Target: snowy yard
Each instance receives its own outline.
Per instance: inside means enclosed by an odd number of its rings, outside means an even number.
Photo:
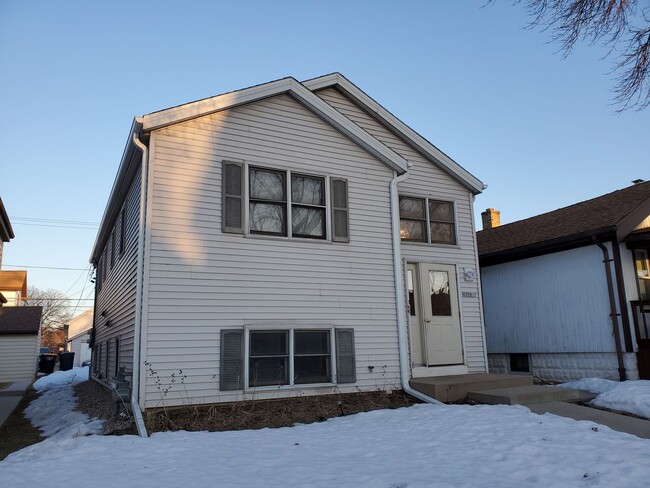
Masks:
[[[584,378],[580,380],[563,384],[557,386],[590,391],[599,395],[590,403],[596,406],[629,413],[650,419],[650,381],[646,380],[628,381],[621,382],[597,378]]]
[[[147,439],[131,436],[77,436],[94,425],[91,419],[80,419],[82,429],[62,428],[51,438],[13,454],[0,464],[0,476],[3,486],[18,487],[46,486],[137,487],[181,486],[185,488],[210,486],[317,487],[361,486],[394,488],[399,487],[630,487],[647,486],[650,475],[647,459],[650,442],[588,422],[579,422],[550,415],[538,416],[521,406],[447,406],[417,405],[396,410],[381,410],[333,419],[325,422],[288,428],[225,432],[172,432],[155,434]],[[68,387],[55,384],[42,389],[46,393]]]

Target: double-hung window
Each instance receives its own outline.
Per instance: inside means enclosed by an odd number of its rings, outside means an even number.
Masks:
[[[248,383],[250,387],[298,384],[331,383],[332,379],[331,352],[331,329],[323,330],[277,330],[270,331],[262,330],[249,332],[249,374]]]
[[[347,179],[314,175],[263,167],[249,166],[244,163],[224,161],[223,179],[222,218],[222,231],[226,233],[253,234],[349,242],[349,219]]]
[[[353,330],[348,328],[288,328],[286,329],[227,329],[221,331],[221,353],[220,390],[229,390],[275,386],[318,385],[336,383],[356,383],[354,336]],[[247,347],[243,339],[247,338]]]
[[[409,197],[403,196],[400,200],[400,232],[401,240],[406,241],[439,244],[456,244],[456,228],[453,202],[424,198]]]

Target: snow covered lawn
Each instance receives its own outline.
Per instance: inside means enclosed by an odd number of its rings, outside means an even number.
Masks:
[[[1,484],[10,488],[45,486],[49,488],[77,486],[99,488],[116,486],[139,488],[169,486],[188,488],[213,486],[280,487],[306,486],[311,487],[513,487],[646,487],[650,474],[647,458],[650,442],[588,422],[579,422],[550,415],[538,416],[521,406],[437,406],[424,404],[396,410],[381,410],[333,419],[325,422],[288,428],[225,432],[178,432],[158,433],[147,439],[131,436],[99,436],[51,438],[13,454],[0,464]]]
[[[33,401],[25,410],[25,415],[31,422],[34,427],[38,427],[46,437],[55,438],[63,438],[88,435],[101,433],[103,421],[89,418],[86,414],[74,411],[77,403],[74,394],[74,385],[82,381],[88,380],[89,367],[83,367],[65,371],[59,371],[43,377],[36,381],[32,386],[40,393],[40,397]]]
[[[646,380],[628,381],[621,382],[597,378],[584,378],[580,380],[562,384],[557,386],[585,390],[599,394],[592,402],[593,405],[619,411],[627,412],[650,419],[650,381]]]
[[[139,488],[167,486],[198,487],[214,486],[279,487],[307,486],[312,487],[500,487],[646,487],[650,472],[646,459],[650,441],[614,431],[590,422],[580,422],[550,415],[538,416],[521,406],[444,406],[422,405],[394,410],[380,410],[332,419],[325,422],[288,428],[224,432],[171,432],[155,434],[149,438],[88,435],[101,432],[102,422],[75,411],[74,384],[88,378],[88,368],[76,368],[72,371],[55,373],[36,382],[34,386],[42,395],[25,410],[32,422],[43,429],[49,438],[9,456],[0,465],[1,485],[13,488],[43,486],[50,488],[77,486],[99,488],[117,486]],[[584,384],[585,389],[597,387]]]

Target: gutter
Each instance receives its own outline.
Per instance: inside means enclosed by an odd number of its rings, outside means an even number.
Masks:
[[[135,418],[138,434],[142,437],[149,437],[145,426],[140,408],[138,396],[140,388],[140,369],[142,317],[142,303],[144,252],[145,236],[145,222],[147,195],[148,165],[148,147],[140,141],[138,132],[134,131],[132,137],[133,143],[142,151],[141,172],[140,205],[137,262],[136,285],[136,292],[134,344],[134,358],[132,378],[131,403],[131,407]],[[141,119],[136,118],[136,122],[141,122]]]
[[[401,384],[404,391],[408,394],[426,403],[444,405],[443,403],[416,390],[411,387],[409,382],[410,378],[410,373],[408,349],[408,336],[407,332],[405,300],[403,293],[404,289],[402,260],[401,257],[401,250],[399,208],[399,197],[397,187],[398,183],[405,181],[408,177],[408,172],[399,176],[395,176],[390,183],[391,212],[393,256],[398,333],[398,345],[399,351]]]
[[[609,256],[608,248],[599,241],[596,236],[593,236],[592,241],[603,251],[603,262],[605,267],[610,307],[610,318],[611,316],[618,364],[618,368],[620,381],[625,381],[627,378],[623,358],[620,333],[618,321],[618,315],[617,311],[610,263],[612,260]]]

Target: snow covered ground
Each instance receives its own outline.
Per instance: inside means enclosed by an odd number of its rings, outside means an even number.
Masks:
[[[418,405],[396,410],[382,410],[332,419],[325,422],[288,428],[209,433],[205,432],[172,432],[155,434],[147,439],[131,436],[55,436],[11,455],[0,464],[1,485],[13,488],[43,486],[50,488],[75,486],[99,488],[116,486],[139,488],[168,486],[197,487],[217,486],[276,487],[455,487],[559,487],[646,487],[650,474],[647,458],[650,441],[614,431],[590,422],[579,422],[551,415],[539,416],[520,406],[448,406]]]
[[[585,390],[599,394],[592,402],[593,405],[619,411],[627,412],[650,419],[650,381],[646,380],[628,381],[621,382],[597,378],[584,378],[580,380],[562,384],[557,386]]]
[[[40,428],[45,436],[58,439],[102,433],[103,421],[89,418],[86,414],[75,411],[76,405],[76,400],[73,389],[75,384],[88,379],[89,367],[83,367],[65,371],[59,371],[47,376],[42,377],[33,384],[34,389],[42,394],[25,409],[25,416],[30,419],[33,426]]]

